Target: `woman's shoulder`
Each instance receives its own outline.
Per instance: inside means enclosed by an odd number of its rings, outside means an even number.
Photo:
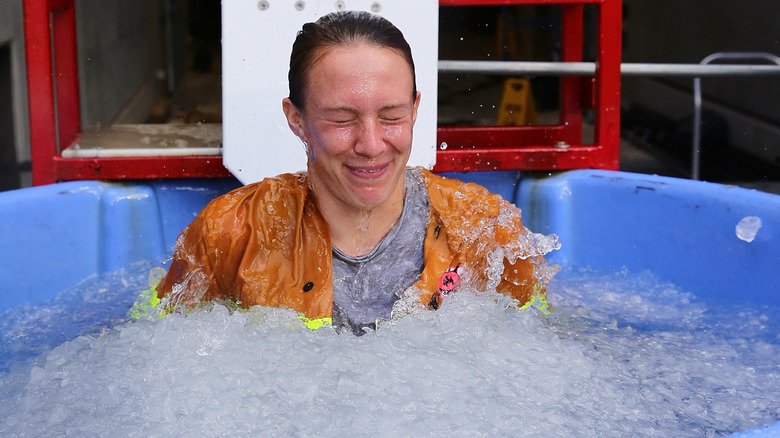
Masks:
[[[421,173],[426,183],[426,185],[432,205],[436,210],[453,211],[469,210],[478,205],[492,209],[498,208],[502,201],[506,202],[500,195],[494,194],[481,185],[471,182],[465,182],[455,178],[450,178],[438,175],[426,169],[421,169]]]
[[[235,221],[245,219],[258,213],[272,215],[284,215],[284,210],[296,210],[305,201],[308,191],[308,185],[307,178],[305,173],[292,174],[288,173],[269,178],[237,188],[216,198],[209,202],[199,215],[210,222]]]
[[[467,183],[456,179],[438,176],[423,168],[422,174],[426,180],[432,212],[444,227],[446,233],[457,243],[473,243],[480,239],[496,239],[497,243],[503,244],[508,238],[522,234],[524,229],[519,209],[500,195],[492,193],[482,186],[475,183]]]
[[[305,173],[292,174],[293,173],[289,173],[265,178],[263,180],[245,185],[232,190],[216,198],[209,203],[209,207],[239,206],[248,202],[269,202],[279,198],[285,198],[302,196],[306,194],[307,186],[307,178]]]

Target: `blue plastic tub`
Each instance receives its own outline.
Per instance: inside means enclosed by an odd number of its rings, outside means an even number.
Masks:
[[[632,271],[647,271],[703,298],[727,305],[731,303],[780,306],[779,268],[780,264],[780,196],[728,186],[653,176],[608,171],[573,171],[552,175],[522,175],[517,172],[454,174],[448,176],[479,182],[521,206],[526,226],[537,232],[559,234],[563,247],[551,255],[549,260],[566,266],[585,266],[597,271],[612,272],[627,268]],[[180,231],[210,199],[239,185],[235,180],[178,180],[119,184],[88,181],[65,183],[0,193],[0,311],[47,301],[91,275],[110,272],[139,260],[163,260],[170,252]],[[753,240],[737,238],[736,227],[746,217],[760,217],[761,225]],[[765,436],[780,433],[780,422],[762,430],[745,432]]]

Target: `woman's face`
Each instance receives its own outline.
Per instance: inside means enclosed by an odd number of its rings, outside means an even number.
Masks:
[[[419,94],[412,96],[413,80],[410,66],[396,50],[359,43],[355,45],[328,47],[316,53],[309,75],[303,108],[298,109],[287,99],[282,103],[291,128],[308,146],[308,171],[318,197],[329,197],[328,201],[339,203],[343,207],[365,210],[372,210],[400,196],[403,200],[403,173],[410,154],[413,128],[419,103]]]

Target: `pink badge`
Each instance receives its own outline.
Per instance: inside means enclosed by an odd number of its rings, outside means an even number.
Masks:
[[[441,275],[439,282],[439,289],[445,293],[448,293],[454,290],[457,286],[460,280],[459,274],[454,270],[449,270]]]

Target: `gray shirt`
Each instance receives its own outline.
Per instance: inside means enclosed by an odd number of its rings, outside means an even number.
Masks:
[[[352,257],[342,253],[333,246],[333,286],[334,290],[333,325],[339,331],[349,328],[357,335],[364,334],[364,328],[375,329],[377,320],[389,319],[393,305],[400,298],[404,291],[419,280],[424,264],[423,248],[426,230],[429,220],[429,199],[423,178],[419,169],[407,169],[405,173],[406,190],[403,211],[398,221],[373,250],[364,256]]]

